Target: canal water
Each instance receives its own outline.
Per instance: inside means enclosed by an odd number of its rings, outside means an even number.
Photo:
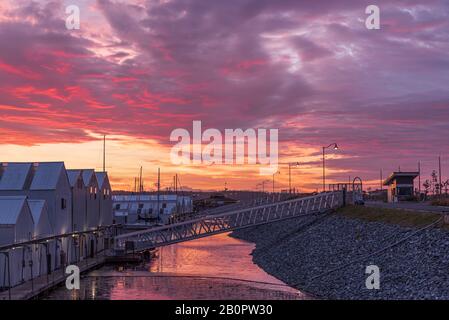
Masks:
[[[248,242],[230,237],[227,233],[159,248],[149,263],[131,267],[113,265],[108,265],[84,275],[81,280],[80,290],[69,291],[63,286],[57,288],[48,294],[45,299],[73,300],[80,299],[104,299],[111,300],[124,299],[128,300],[157,299],[302,299],[308,299],[308,296],[289,286],[267,273],[253,263],[251,253],[256,245]]]

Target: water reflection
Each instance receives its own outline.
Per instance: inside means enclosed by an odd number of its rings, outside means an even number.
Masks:
[[[62,287],[53,291],[48,295],[47,299],[129,299],[133,300],[144,299],[248,299],[308,299],[305,295],[294,289],[287,286],[277,279],[269,275],[252,262],[250,254],[254,248],[254,244],[229,237],[227,233],[177,244],[159,249],[150,263],[131,268],[120,269],[115,266],[105,266],[98,270],[91,272],[81,280],[81,290],[75,291],[69,291]]]
[[[160,248],[157,253],[157,258],[150,266],[150,272],[167,272],[209,276],[227,277],[247,280],[258,281],[282,284],[281,281],[269,275],[252,262],[251,253],[255,247],[255,244],[233,238],[226,233],[187,242],[181,243]]]

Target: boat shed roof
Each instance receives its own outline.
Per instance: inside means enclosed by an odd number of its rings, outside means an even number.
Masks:
[[[36,171],[29,190],[52,190],[56,189],[59,178],[62,171],[64,167],[64,162],[40,162],[36,167]]]
[[[98,183],[100,189],[103,188],[103,185],[107,178],[108,177],[107,172],[95,172],[95,173]]]
[[[83,179],[85,186],[88,186],[92,177],[93,176],[95,172],[94,169],[83,169],[82,172]]]
[[[15,225],[20,214],[22,210],[26,200],[26,196],[0,196],[0,225]]]
[[[67,172],[68,177],[69,181],[71,187],[74,187],[78,178],[81,174],[81,170],[79,169],[68,169]]]
[[[30,208],[31,213],[36,224],[37,223],[38,223],[40,219],[41,215],[44,210],[45,202],[45,200],[29,199],[27,200]]]
[[[31,168],[32,163],[2,163],[1,165],[2,173],[0,177],[0,190],[20,190],[24,189],[27,178]]]

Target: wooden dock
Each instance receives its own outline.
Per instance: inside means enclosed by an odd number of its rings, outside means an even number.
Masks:
[[[0,292],[0,300],[26,300],[33,299],[59,285],[64,283],[68,275],[64,273],[66,268],[53,271],[51,274],[37,277],[22,284],[16,286],[8,290]],[[105,264],[106,258],[104,253],[99,253],[96,257],[87,259],[74,264],[80,268],[80,274],[97,268]]]

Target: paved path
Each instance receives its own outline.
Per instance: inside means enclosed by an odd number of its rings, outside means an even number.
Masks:
[[[423,212],[432,212],[441,213],[445,211],[449,212],[449,207],[441,206],[433,206],[428,202],[404,202],[390,203],[371,201],[366,201],[365,206],[387,208],[400,209]]]

